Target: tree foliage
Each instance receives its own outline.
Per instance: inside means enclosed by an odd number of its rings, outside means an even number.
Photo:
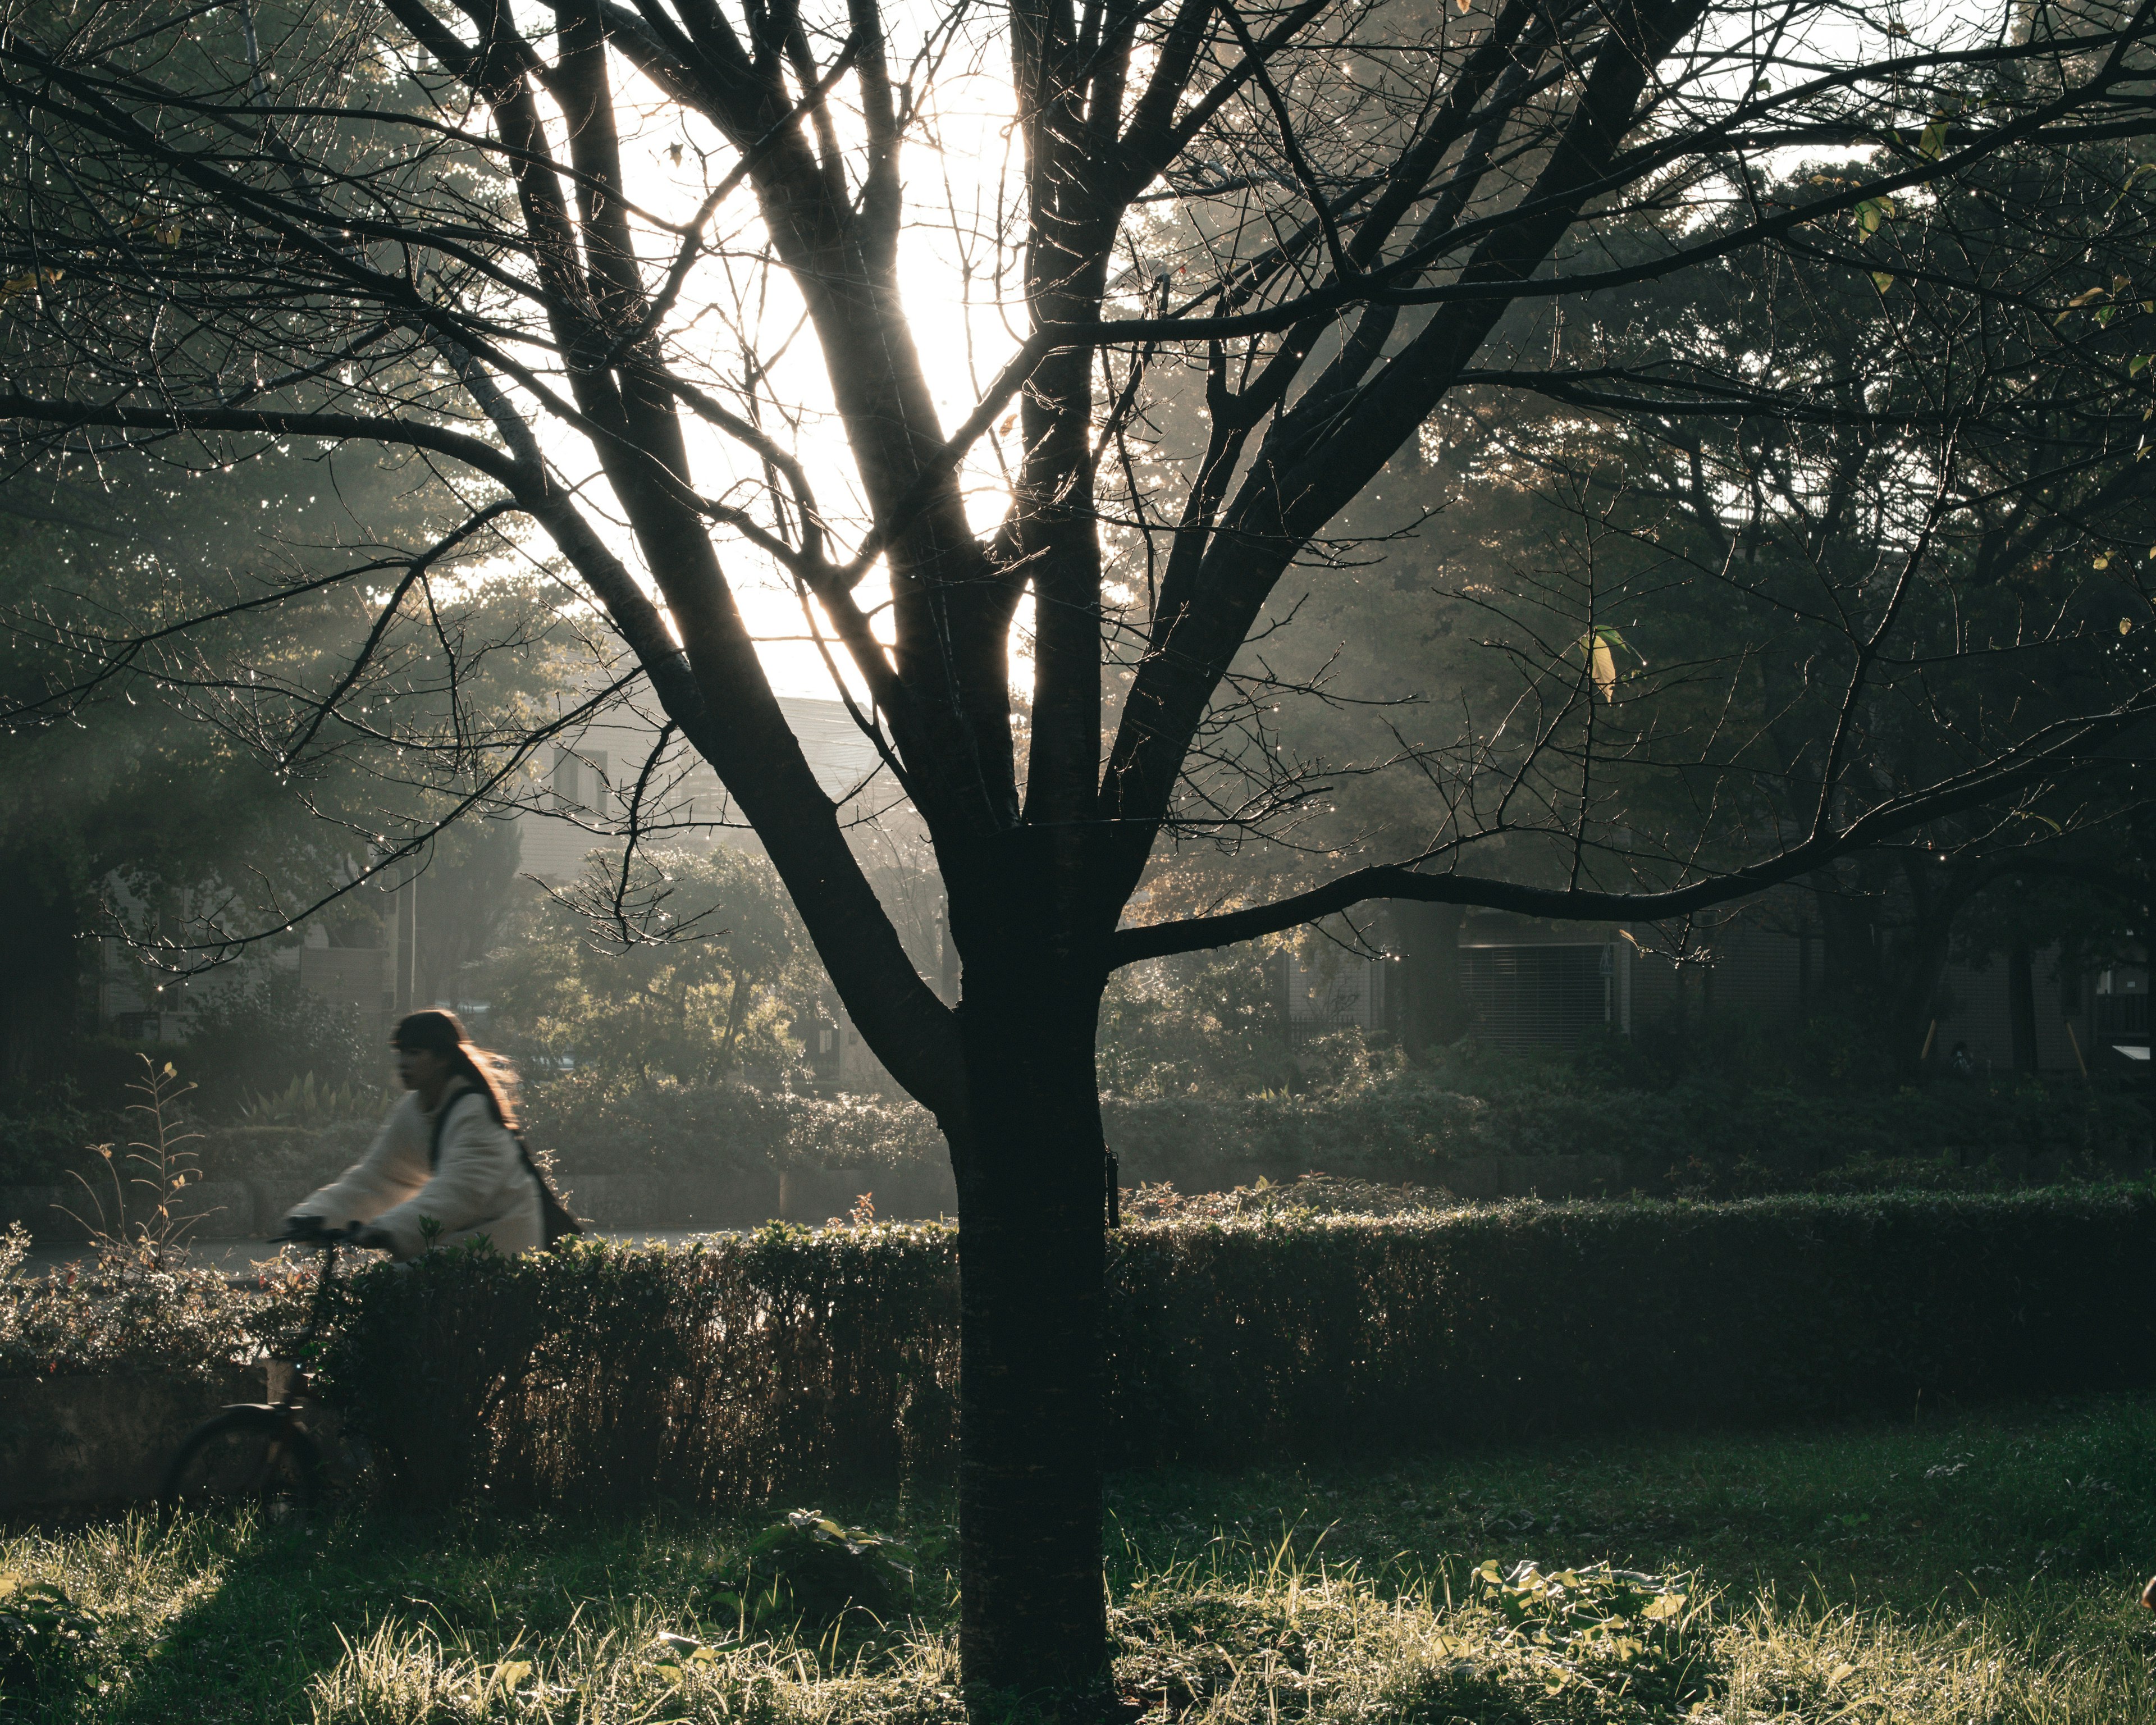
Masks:
[[[773,1076],[791,1076],[800,1062],[796,1019],[811,986],[799,926],[775,872],[763,858],[716,846],[706,853],[649,850],[624,860],[603,853],[593,858],[578,896],[550,896],[525,931],[497,954],[490,978],[491,1021],[542,1070],[572,1067],[606,1091],[670,1080],[680,1084],[708,1083],[751,1066]],[[611,904],[625,865],[636,916],[593,917],[591,901]]]

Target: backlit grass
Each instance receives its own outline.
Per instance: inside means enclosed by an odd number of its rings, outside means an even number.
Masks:
[[[1116,1717],[1195,1721],[1662,1722],[2156,1722],[2156,1632],[2132,1598],[2156,1553],[2156,1404],[2106,1399],[1773,1436],[1719,1435],[1543,1446],[1368,1470],[1129,1476],[1115,1482],[1109,1537]],[[58,1586],[96,1629],[42,1660],[18,1655],[0,1673],[7,1717],[61,1721],[566,1722],[959,1720],[950,1579],[934,1557],[940,1503],[825,1505],[921,1540],[926,1560],[911,1602],[880,1625],[854,1612],[835,1626],[751,1620],[721,1573],[749,1527],[680,1517],[619,1522],[470,1514],[445,1523],[359,1512],[298,1532],[228,1522],[119,1519],[61,1530],[14,1529],[0,1553],[0,1573]]]

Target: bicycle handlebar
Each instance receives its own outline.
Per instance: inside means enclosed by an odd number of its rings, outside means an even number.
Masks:
[[[353,1221],[341,1227],[331,1227],[309,1218],[312,1225],[303,1227],[288,1227],[284,1232],[270,1236],[268,1244],[336,1245],[350,1244],[356,1239],[364,1224]]]

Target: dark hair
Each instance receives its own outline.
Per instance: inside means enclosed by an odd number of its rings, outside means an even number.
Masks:
[[[405,1050],[434,1053],[448,1059],[454,1071],[469,1080],[481,1094],[497,1122],[512,1132],[518,1127],[515,1102],[516,1074],[509,1061],[474,1043],[454,1013],[442,1009],[425,1009],[401,1019],[392,1035],[393,1048]]]

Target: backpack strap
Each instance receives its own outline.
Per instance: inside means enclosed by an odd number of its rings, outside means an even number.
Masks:
[[[561,1238],[582,1235],[584,1230],[555,1190],[544,1172],[536,1165],[521,1133],[505,1127],[516,1145],[524,1167],[536,1185],[540,1199],[543,1244],[551,1250]],[[438,1171],[442,1137],[448,1117],[455,1105],[467,1096],[480,1096],[480,1091],[468,1087],[445,1099],[434,1112],[430,1136],[429,1172]]]
[[[433,1115],[429,1151],[429,1173],[438,1172],[442,1137],[447,1119],[455,1105],[465,1096],[477,1093],[467,1087],[444,1099]]]

